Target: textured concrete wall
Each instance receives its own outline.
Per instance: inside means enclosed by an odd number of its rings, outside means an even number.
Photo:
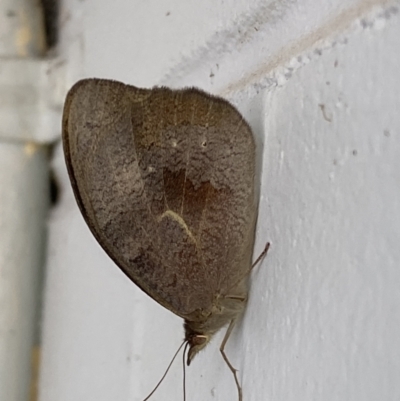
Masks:
[[[400,72],[400,3],[396,1],[329,1],[321,2],[201,1],[139,2],[73,1],[65,1],[61,15],[62,37],[59,59],[63,64],[63,81],[67,87],[82,76],[109,77],[144,87],[160,83],[176,86],[196,85],[231,99],[250,121],[258,141],[261,172],[260,205],[255,254],[259,253],[268,239],[272,244],[270,254],[253,274],[251,293],[246,314],[232,335],[226,351],[238,369],[245,400],[396,400],[400,398],[399,294],[400,186],[400,117]],[[41,400],[142,400],[161,376],[183,336],[181,320],[156,304],[124,277],[95,242],[84,223],[72,196],[60,147],[54,163],[62,186],[62,200],[52,214],[45,306]],[[187,399],[236,399],[236,392],[232,377],[218,352],[222,332],[187,370]],[[181,396],[181,365],[177,361],[154,399],[175,399]]]

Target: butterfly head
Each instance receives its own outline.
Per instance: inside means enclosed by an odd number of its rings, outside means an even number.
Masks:
[[[187,357],[187,365],[189,366],[192,361],[197,353],[203,349],[209,342],[211,338],[211,335],[206,333],[200,333],[192,330],[187,321],[185,323],[185,341],[187,342],[189,349]]]

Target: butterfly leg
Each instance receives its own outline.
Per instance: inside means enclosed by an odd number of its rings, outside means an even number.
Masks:
[[[263,259],[264,259],[268,252],[270,245],[270,244],[271,243],[267,242],[264,249],[259,256],[258,256],[256,260],[252,265],[250,271]]]
[[[242,391],[237,375],[237,370],[233,367],[225,353],[224,349],[226,344],[235,325],[236,321],[235,319],[230,322],[230,323],[227,330],[222,342],[220,346],[220,351],[224,360],[233,374],[236,384],[238,392],[239,401],[242,401]]]
[[[258,256],[256,260],[246,272],[241,276],[239,280],[234,283],[228,290],[228,292],[236,287],[245,277],[249,276],[254,267],[267,255],[270,245],[270,244],[271,243],[267,242],[264,249],[259,256]]]

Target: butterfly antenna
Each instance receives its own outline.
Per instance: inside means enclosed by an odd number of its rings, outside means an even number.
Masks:
[[[183,341],[176,352],[168,366],[165,372],[155,387],[151,392],[143,401],[147,401],[155,392],[158,388],[165,378],[175,359],[183,346],[186,342],[187,341]]]

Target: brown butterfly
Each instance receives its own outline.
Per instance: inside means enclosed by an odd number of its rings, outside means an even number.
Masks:
[[[166,88],[142,89],[109,80],[87,79],[77,82],[67,95],[63,116],[63,143],[67,167],[77,203],[91,231],[105,251],[130,279],[158,303],[184,319],[185,341],[189,347],[187,358],[188,366],[199,351],[205,347],[215,333],[224,326],[228,328],[220,349],[224,359],[233,373],[241,401],[242,395],[236,372],[224,353],[224,347],[238,317],[244,309],[248,293],[248,277],[251,270],[257,205],[254,188],[255,162],[255,145],[251,129],[241,115],[229,102],[196,89],[171,90]]]

